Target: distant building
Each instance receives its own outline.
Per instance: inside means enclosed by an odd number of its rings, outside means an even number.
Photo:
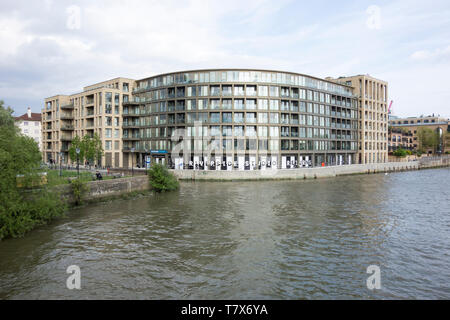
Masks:
[[[444,153],[450,151],[450,145],[449,136],[445,134],[450,131],[450,123],[449,119],[433,115],[431,116],[426,116],[389,119],[389,152],[394,151],[400,147],[404,149],[415,150],[420,148],[418,135],[417,134],[421,128],[428,128],[439,134],[440,142],[436,153]],[[434,151],[430,149],[425,151],[428,153],[432,153]],[[398,140],[400,137],[401,141]]]
[[[41,113],[32,113],[30,106],[26,113],[18,117],[15,117],[15,121],[16,125],[20,128],[21,133],[32,138],[37,142],[39,146],[39,150],[42,151],[41,134]]]

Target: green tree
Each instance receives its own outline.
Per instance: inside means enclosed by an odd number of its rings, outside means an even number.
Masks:
[[[176,177],[170,172],[168,170],[163,164],[154,163],[148,172],[149,181],[151,188],[157,192],[173,191],[179,188],[179,183]]]
[[[41,180],[40,172],[41,154],[37,144],[33,139],[21,134],[15,124],[12,115],[13,109],[4,107],[4,102],[0,100],[0,239],[11,236],[19,236],[30,230],[36,226],[48,222],[53,218],[60,215],[64,212],[64,206],[55,193],[50,193],[44,188],[35,189],[31,190],[30,187],[37,181]],[[22,188],[18,187],[17,180],[19,175]]]
[[[92,138],[87,135],[83,136],[83,140],[86,152],[86,158],[90,163],[94,163],[100,159],[102,159],[101,158],[103,154],[103,150],[101,141],[97,133],[95,133]]]
[[[75,138],[71,141],[71,145],[68,151],[69,155],[70,158],[73,163],[76,163],[78,158],[78,161],[83,162],[83,161],[85,154],[85,148],[83,142],[80,138],[79,136],[75,136]],[[76,149],[79,149],[79,153],[77,156]]]
[[[417,133],[419,144],[419,149],[421,150],[432,149],[434,153],[435,152],[436,152],[440,142],[440,138],[437,132],[429,128],[420,128]]]
[[[78,156],[79,161],[83,164],[86,160],[92,163],[102,158],[103,150],[101,140],[96,132],[92,137],[86,135],[81,138],[77,136],[72,140],[71,145],[69,149],[69,156],[72,162],[76,163],[77,159],[76,149],[79,148],[80,152]]]
[[[408,153],[406,152],[408,151],[401,148],[398,149],[393,152],[393,154],[394,156],[399,157],[405,157]]]

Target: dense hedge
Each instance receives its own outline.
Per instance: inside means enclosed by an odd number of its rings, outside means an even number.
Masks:
[[[160,164],[154,163],[148,173],[150,187],[157,192],[173,191],[178,189],[179,183],[176,177],[171,173],[170,173],[166,167]]]

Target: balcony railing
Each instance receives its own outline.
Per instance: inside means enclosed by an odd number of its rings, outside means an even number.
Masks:
[[[74,108],[74,104],[72,103],[68,103],[70,104],[61,105],[61,109],[72,109]]]

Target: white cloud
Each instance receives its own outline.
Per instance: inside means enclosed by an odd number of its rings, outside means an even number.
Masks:
[[[444,57],[450,57],[450,45],[446,46],[448,47],[442,48],[438,48],[434,50],[420,50],[413,53],[410,57],[413,60],[419,61],[428,60],[435,60]]]

